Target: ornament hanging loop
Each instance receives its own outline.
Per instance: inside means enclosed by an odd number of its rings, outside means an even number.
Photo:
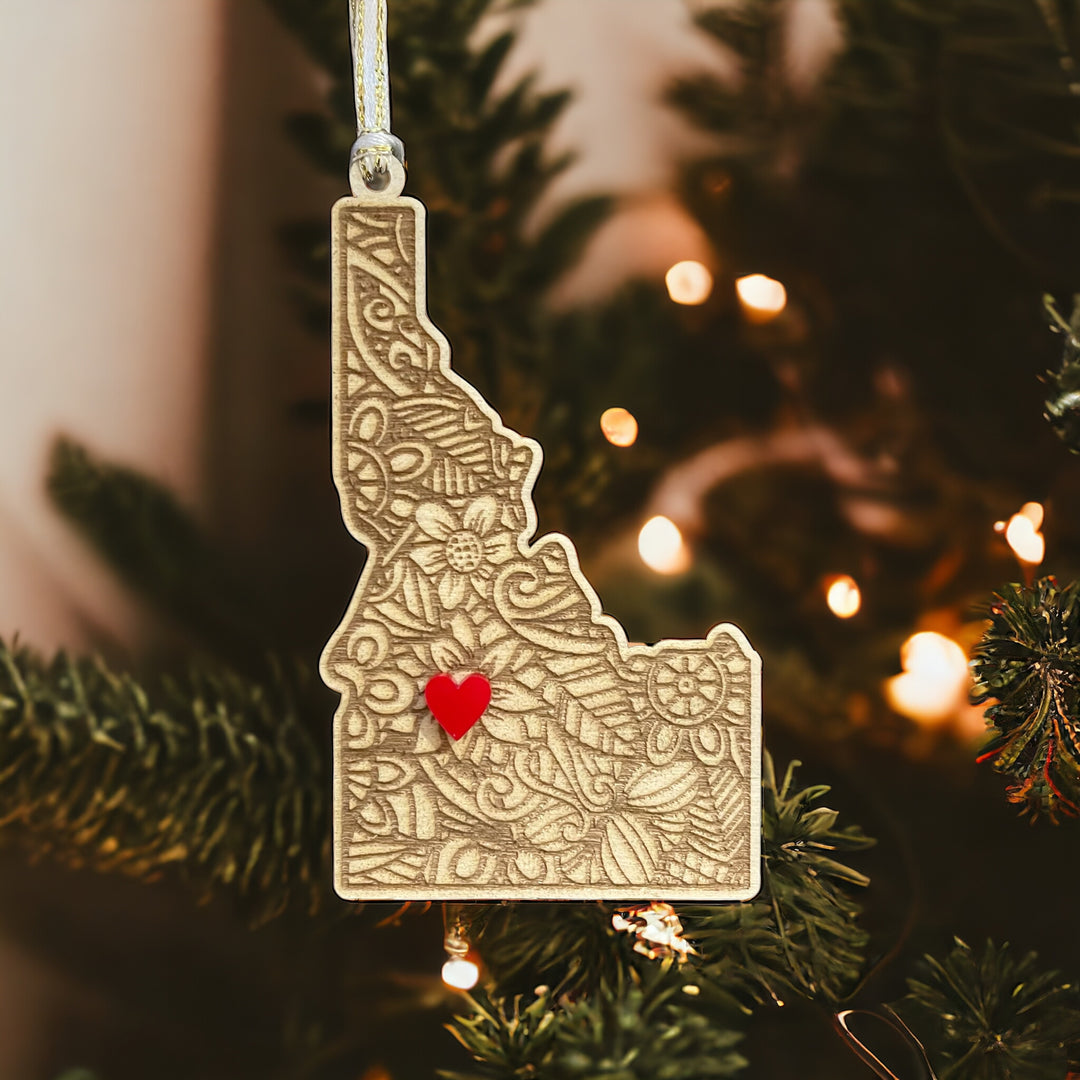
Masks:
[[[390,131],[390,91],[387,52],[387,0],[350,0],[350,29],[353,57],[355,101],[358,136],[351,150],[349,171],[352,194],[356,197],[400,194],[404,184],[405,151],[402,141]]]
[[[396,198],[402,193],[406,179],[405,165],[394,154],[385,149],[373,149],[363,136],[354,145],[351,157],[349,174],[351,191],[354,197],[370,199],[376,197]]]

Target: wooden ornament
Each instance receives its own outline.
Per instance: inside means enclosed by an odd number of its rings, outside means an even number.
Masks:
[[[705,639],[630,646],[621,625],[604,613],[567,537],[555,534],[534,539],[537,523],[531,493],[542,463],[540,446],[505,427],[491,406],[450,368],[450,346],[426,315],[425,210],[417,200],[399,195],[404,173],[395,161],[387,190],[339,201],[333,211],[333,460],[344,520],[369,554],[350,606],[322,657],[323,678],[342,696],[335,720],[335,889],[347,899],[650,899],[722,901],[750,898],[759,890],[760,800],[760,660],[738,628],[720,624]]]

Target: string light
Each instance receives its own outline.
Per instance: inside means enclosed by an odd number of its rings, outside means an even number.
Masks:
[[[458,990],[467,991],[475,987],[479,978],[479,967],[474,963],[466,959],[455,959],[446,960],[442,968],[442,979],[447,986]]]
[[[612,444],[618,447],[629,447],[636,441],[638,433],[638,424],[635,417],[627,409],[620,407],[612,407],[605,410],[600,417],[600,427],[606,439]]]
[[[453,989],[468,991],[476,985],[479,979],[479,966],[467,958],[469,944],[457,929],[446,935],[444,943],[448,958],[442,967],[441,976],[444,983]]]
[[[763,274],[753,274],[736,279],[736,290],[744,312],[748,320],[755,323],[764,323],[770,321],[782,312],[786,306],[787,300],[786,290],[782,283]]]
[[[668,903],[655,901],[619,910],[613,914],[611,922],[614,931],[627,933],[635,939],[634,951],[654,960],[673,957],[680,963],[685,962],[690,956],[699,954],[683,936],[683,926],[675,910]]]
[[[641,559],[651,569],[660,574],[674,574],[684,571],[689,565],[689,554],[680,531],[676,525],[667,517],[659,515],[652,518],[643,525],[638,535],[638,548]]]
[[[453,958],[446,961],[442,968],[441,974],[443,982],[449,987],[464,991],[470,990],[477,984],[479,977],[479,967],[474,963],[466,959]]]
[[[705,302],[711,294],[713,286],[713,276],[706,266],[695,260],[683,260],[670,267],[665,276],[665,282],[671,299],[678,304],[687,305],[699,305]]]
[[[902,646],[900,655],[903,673],[886,681],[886,696],[897,712],[924,724],[938,724],[954,714],[966,700],[970,677],[967,657],[959,644],[945,635],[931,631],[922,631],[911,636]]]
[[[1040,530],[1044,517],[1044,508],[1039,502],[1028,502],[1005,523],[1000,522],[995,524],[995,531],[1004,532],[1005,539],[1016,557],[1023,564],[1029,566],[1037,566],[1043,561],[1045,554],[1045,540]]]
[[[826,602],[831,612],[839,618],[846,619],[850,618],[857,614],[861,607],[861,592],[855,579],[845,574],[829,578],[826,583]]]

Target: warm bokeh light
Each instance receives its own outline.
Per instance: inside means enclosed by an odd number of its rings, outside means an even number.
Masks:
[[[1039,502],[1027,502],[1019,512],[1011,517],[1004,529],[1005,538],[1016,557],[1021,563],[1031,566],[1035,566],[1041,563],[1045,555],[1045,540],[1040,530],[1044,516],[1044,508]]]
[[[634,951],[653,960],[669,957],[676,957],[679,963],[685,962],[689,957],[699,955],[690,942],[683,936],[684,928],[674,908],[661,900],[617,910],[612,916],[611,925],[615,931],[628,934],[634,939]]]
[[[444,963],[441,974],[443,982],[449,987],[464,991],[470,990],[477,984],[479,977],[479,967],[471,961],[461,958],[451,958]]]
[[[660,515],[652,518],[643,525],[638,536],[638,550],[643,562],[651,569],[660,574],[674,574],[685,570],[689,565],[689,553],[677,526],[667,517]]]
[[[610,407],[603,412],[600,419],[600,427],[605,437],[609,442],[618,447],[629,447],[636,441],[638,433],[638,425],[635,417],[627,409],[620,407]]]
[[[1024,504],[1018,513],[1032,522],[1033,528],[1037,529],[1041,528],[1044,518],[1044,508],[1041,503],[1032,501]]]
[[[922,631],[911,636],[901,648],[901,665],[904,672],[886,681],[886,696],[896,711],[921,723],[934,724],[948,719],[966,702],[970,679],[967,656],[959,644],[945,635],[932,631]]]
[[[1013,516],[1004,532],[1008,543],[1018,560],[1029,565],[1037,565],[1042,562],[1045,554],[1045,540],[1027,518],[1018,514]]]
[[[684,260],[673,265],[666,273],[665,280],[670,297],[674,302],[685,305],[698,305],[704,303],[711,294],[713,286],[713,276],[706,266],[695,260]]]
[[[857,614],[861,607],[861,592],[857,583],[850,575],[839,575],[828,579],[826,586],[826,602],[831,612],[839,618],[844,619],[850,618]]]
[[[739,278],[736,282],[736,290],[746,316],[750,321],[759,323],[768,322],[784,310],[787,302],[786,290],[782,283],[763,274],[753,274]]]

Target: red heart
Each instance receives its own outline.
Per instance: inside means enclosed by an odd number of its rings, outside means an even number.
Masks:
[[[459,686],[448,673],[434,675],[425,686],[425,698],[428,706],[435,719],[454,740],[460,739],[481,717],[491,700],[491,686],[489,680],[481,674],[469,674]]]

